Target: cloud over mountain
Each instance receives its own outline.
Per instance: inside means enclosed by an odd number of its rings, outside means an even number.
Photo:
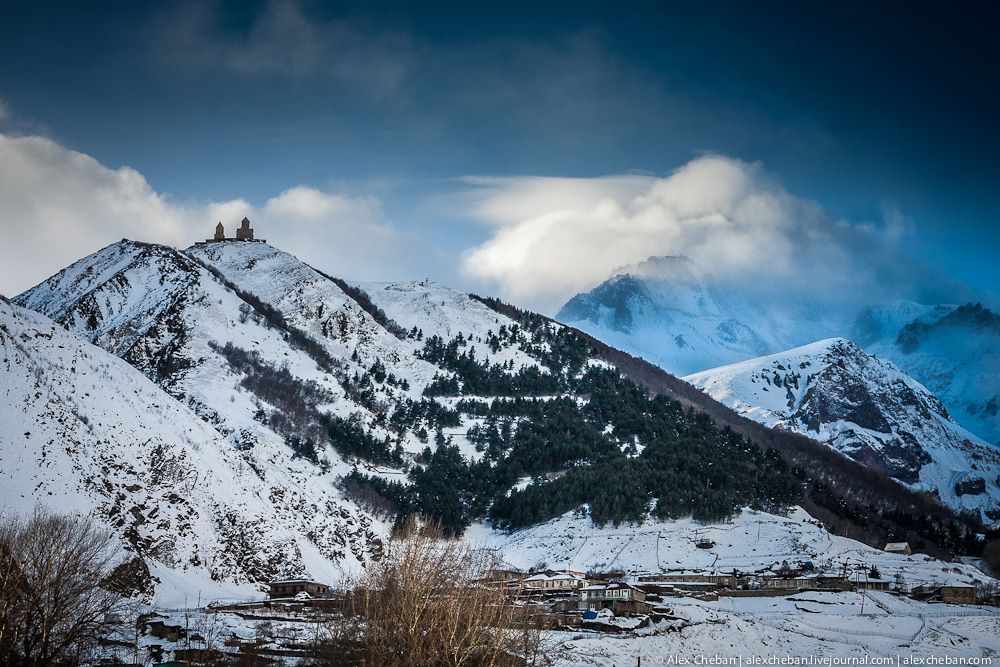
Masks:
[[[463,267],[469,276],[495,283],[510,299],[552,308],[578,292],[589,289],[614,274],[616,269],[659,255],[686,255],[720,282],[732,281],[751,288],[761,296],[799,297],[834,303],[864,297],[893,298],[919,298],[931,289],[955,294],[960,289],[929,277],[907,257],[901,245],[900,213],[894,210],[885,223],[856,225],[833,217],[815,202],[793,196],[759,165],[722,156],[700,156],[664,178],[610,177],[591,179],[544,179],[532,177],[481,181],[468,210],[496,226],[490,238],[467,254]]]
[[[790,194],[760,166],[721,156],[699,157],[662,179],[643,175],[617,175],[591,179],[542,177],[466,178],[445,200],[450,208],[443,228],[425,231],[418,211],[413,220],[389,220],[380,197],[338,193],[299,183],[260,200],[181,201],[156,190],[140,172],[128,167],[113,168],[47,138],[0,133],[0,228],[4,241],[4,262],[0,263],[0,292],[14,295],[82,255],[124,237],[181,246],[203,239],[219,219],[229,228],[248,214],[261,235],[307,261],[360,280],[450,276],[459,263],[471,288],[501,294],[522,304],[552,312],[573,295],[592,288],[619,269],[658,255],[686,255],[717,283],[734,282],[763,298],[837,305],[900,298],[932,302],[965,300],[973,295],[908,259],[904,249],[910,223],[901,212],[887,203],[883,222],[859,225],[836,219],[815,203]],[[488,223],[487,239],[476,238],[464,223],[471,217]],[[442,234],[454,234],[450,252],[441,245]],[[418,195],[418,202],[436,198],[433,192]]]
[[[0,293],[14,295],[89,252],[125,237],[183,247],[209,236],[216,220],[224,221],[230,233],[243,215],[250,215],[261,236],[280,236],[282,247],[309,261],[339,270],[348,276],[375,279],[391,274],[404,279],[418,272],[419,255],[411,240],[401,238],[385,221],[379,199],[372,197],[351,197],[301,185],[290,188],[256,206],[243,198],[218,202],[180,202],[155,190],[141,173],[128,167],[110,168],[89,156],[39,136],[11,136],[0,134],[0,231],[3,241],[3,260],[0,264]]]

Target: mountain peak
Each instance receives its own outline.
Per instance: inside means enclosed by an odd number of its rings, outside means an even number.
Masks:
[[[698,279],[697,268],[691,259],[683,255],[670,255],[666,256],[651,256],[640,262],[622,267],[616,270],[613,275],[629,275],[639,278],[681,279],[691,281]]]

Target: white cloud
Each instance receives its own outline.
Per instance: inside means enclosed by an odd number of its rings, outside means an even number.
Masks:
[[[634,197],[646,191],[655,180],[653,177],[637,175],[622,175],[591,179],[548,177],[467,177],[460,180],[473,188],[458,195],[465,210],[474,216],[488,222],[504,225],[528,219],[539,214],[540,210],[550,213],[560,211],[575,211],[589,209],[608,199],[617,201]]]
[[[718,281],[732,281],[760,292],[790,299],[803,298],[833,301],[859,297],[859,289],[896,298],[913,291],[919,272],[892,243],[898,238],[898,213],[888,216],[886,227],[853,226],[828,214],[816,203],[792,196],[758,165],[720,156],[698,157],[665,178],[611,177],[592,179],[561,179],[521,178],[473,182],[480,190],[467,205],[469,212],[489,220],[496,228],[491,237],[468,253],[462,266],[467,275],[497,286],[507,298],[550,311],[570,297],[607,279],[619,268],[659,255],[686,255]]]
[[[400,280],[431,275],[453,283],[452,267],[459,262],[476,290],[496,293],[527,306],[552,312],[573,295],[605,280],[618,268],[657,255],[685,254],[721,281],[730,280],[778,299],[828,303],[859,298],[919,298],[920,287],[944,283],[907,261],[896,245],[910,224],[898,210],[887,205],[880,225],[854,226],[833,218],[816,204],[790,195],[758,166],[722,157],[698,158],[664,179],[630,175],[590,179],[522,177],[469,179],[452,201],[458,212],[486,223],[490,238],[458,257],[439,249],[453,228],[441,227],[425,238],[404,234],[388,223],[379,197],[348,196],[299,184],[256,204],[247,199],[212,202],[181,202],[156,191],[139,172],[126,167],[112,169],[41,136],[15,137],[0,134],[0,292],[12,297],[81,257],[123,237],[184,247],[210,235],[221,219],[230,233],[245,214],[251,218],[259,236],[325,271],[360,280]]]
[[[124,237],[182,247],[211,235],[216,221],[222,220],[231,234],[242,216],[249,215],[259,235],[329,272],[360,279],[405,278],[419,274],[424,255],[410,239],[401,238],[384,220],[379,199],[368,197],[347,197],[304,186],[293,187],[265,201],[259,208],[242,199],[204,203],[181,203],[155,191],[140,173],[129,168],[110,169],[89,156],[70,150],[44,137],[12,137],[0,134],[0,292],[12,297],[88,253]]]

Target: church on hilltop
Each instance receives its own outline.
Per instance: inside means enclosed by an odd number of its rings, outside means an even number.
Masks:
[[[206,239],[203,243],[210,243],[234,241],[257,242],[265,243],[267,240],[254,238],[254,230],[250,226],[250,222],[248,218],[244,217],[241,222],[241,226],[237,228],[235,238],[230,237],[226,237],[224,227],[220,220],[216,227],[214,237],[210,239]]]

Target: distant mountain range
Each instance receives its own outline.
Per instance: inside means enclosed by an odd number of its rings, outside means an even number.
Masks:
[[[990,443],[1000,443],[1000,317],[979,305],[924,305],[904,302],[864,308],[854,315],[829,312],[818,306],[781,307],[759,303],[737,287],[717,285],[685,257],[657,257],[623,270],[593,289],[569,299],[556,319],[648,360],[670,372],[685,375],[786,350],[831,337],[845,337],[878,357],[891,361],[939,397],[955,421]]]

